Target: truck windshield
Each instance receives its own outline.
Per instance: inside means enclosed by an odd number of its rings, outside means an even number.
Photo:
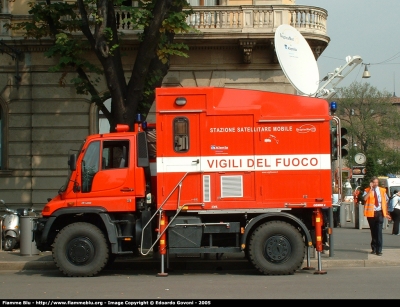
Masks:
[[[85,153],[83,158],[81,167],[82,173],[82,192],[90,192],[94,176],[99,171],[100,143],[99,141],[95,141],[88,145]]]

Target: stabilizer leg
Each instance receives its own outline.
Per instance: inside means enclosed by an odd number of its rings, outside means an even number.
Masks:
[[[311,247],[309,245],[307,248],[307,266],[302,268],[304,270],[315,270],[315,268],[313,267],[311,267],[311,263],[310,258]]]
[[[160,243],[159,244],[159,248],[161,263],[161,272],[157,273],[157,277],[165,277],[169,275],[165,271],[164,264],[165,260],[165,257],[167,253],[166,242],[166,234],[165,230],[167,223],[168,225],[168,220],[167,216],[162,212],[164,211],[160,211],[160,218],[159,233],[161,233]]]
[[[318,208],[316,208],[313,214],[314,214],[314,219],[315,233],[316,239],[315,237],[317,255],[318,265],[318,270],[313,273],[316,274],[327,274],[327,272],[322,270],[321,252],[323,251],[322,234],[323,236],[322,230],[323,232],[323,220],[322,209]]]
[[[314,274],[318,274],[322,275],[323,274],[327,274],[327,272],[322,270],[321,256],[321,252],[317,251],[318,265],[318,270],[314,272]]]

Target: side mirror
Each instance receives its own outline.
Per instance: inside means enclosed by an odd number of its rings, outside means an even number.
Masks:
[[[77,156],[76,154],[72,154],[72,156],[71,154],[68,161],[68,165],[69,165],[71,171],[75,171],[76,169],[76,164]]]

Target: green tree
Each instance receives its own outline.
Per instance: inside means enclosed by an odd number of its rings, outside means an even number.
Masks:
[[[400,152],[392,145],[394,141],[399,139],[400,133],[400,127],[399,112],[396,106],[392,104],[390,92],[381,91],[367,83],[363,83],[353,82],[350,86],[339,89],[337,98],[338,106],[337,116],[341,119],[342,124],[348,131],[347,137],[350,149],[348,159],[348,166],[353,166],[354,155],[358,152],[365,153],[369,161],[373,160],[376,168],[374,175],[385,175],[389,173],[396,173],[400,171]],[[355,148],[354,144],[358,145]]]
[[[186,33],[192,30],[186,22],[187,16],[192,13],[187,0],[139,0],[139,7],[122,6],[123,0],[78,0],[69,2],[46,0],[29,2],[32,19],[25,22],[6,25],[10,28],[18,30],[25,30],[26,38],[51,40],[51,46],[45,54],[49,58],[53,57],[58,59],[58,63],[51,68],[51,72],[62,72],[61,85],[71,82],[75,85],[78,94],[90,95],[92,103],[96,103],[108,120],[113,132],[117,123],[128,124],[133,130],[136,114],[140,113],[146,117],[155,98],[155,88],[160,86],[169,69],[170,57],[174,55],[187,57],[185,50],[189,49],[185,44],[175,43],[174,38],[177,33]],[[118,29],[116,15],[116,7],[121,15],[127,16],[122,22],[132,30],[138,30],[140,43],[128,80],[126,80],[122,62],[121,44],[125,43]],[[108,98],[112,99],[110,112],[104,107],[104,103]],[[100,94],[100,89],[104,89],[104,81],[108,89],[106,93]],[[67,73],[74,73],[72,80],[66,80]],[[89,51],[93,56],[87,56]]]

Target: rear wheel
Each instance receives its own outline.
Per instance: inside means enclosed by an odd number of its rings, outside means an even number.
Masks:
[[[99,228],[89,223],[79,222],[64,227],[55,238],[52,251],[55,263],[62,273],[68,276],[83,277],[89,277],[98,274],[107,264],[109,257],[109,249],[104,235]]]
[[[293,274],[302,266],[305,255],[305,244],[299,231],[294,227],[286,222],[278,221],[272,221],[261,225],[252,233],[249,244],[249,258],[257,270],[266,275],[286,275]]]

